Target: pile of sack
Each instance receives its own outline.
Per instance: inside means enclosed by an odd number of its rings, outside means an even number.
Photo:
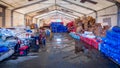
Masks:
[[[119,64],[120,64],[120,56],[119,58],[120,52],[120,39],[119,41],[120,37],[120,27],[116,26],[112,28],[112,30],[107,31],[106,36],[107,37],[102,38],[103,42],[100,44],[100,48],[99,48],[101,52],[105,54],[107,56],[111,58]]]

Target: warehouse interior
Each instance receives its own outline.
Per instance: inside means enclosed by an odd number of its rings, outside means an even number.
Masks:
[[[57,68],[119,68],[120,64],[120,56],[119,58],[120,52],[120,19],[120,0],[0,0],[0,67],[3,68]]]

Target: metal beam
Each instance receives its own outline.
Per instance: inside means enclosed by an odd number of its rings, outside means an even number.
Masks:
[[[69,15],[66,15],[68,13],[64,14],[65,16],[68,16],[68,17],[75,18],[71,16],[69,16],[70,14]],[[44,16],[38,17],[38,18],[45,17],[46,15],[43,15]],[[56,12],[57,13],[63,14],[64,13]],[[47,16],[51,14],[54,14],[54,13],[51,13],[47,15]],[[75,17],[77,17],[75,16]],[[52,12],[52,11],[51,11]]]
[[[11,27],[13,27],[13,13],[14,11],[12,9],[11,14]]]
[[[74,18],[74,17],[66,15],[65,14],[57,12],[59,14],[63,14],[65,16],[69,17],[70,18]],[[46,16],[45,14],[44,16],[38,17],[38,19]],[[47,16],[50,15],[49,13]],[[55,13],[50,13],[53,14]]]
[[[2,18],[1,22],[0,22],[2,27],[4,27],[6,22],[5,21],[5,12],[6,8],[2,7],[1,6],[2,11],[0,12],[1,20]]]
[[[0,1],[1,2],[14,8],[15,8],[15,7],[1,0]]]
[[[109,6],[102,9],[95,11],[97,12],[107,9],[111,7],[116,6],[115,4],[110,6]],[[96,12],[91,12],[93,13],[89,13],[88,15],[94,13]]]
[[[78,12],[71,9],[65,8],[66,7],[60,6],[60,5],[56,5],[62,8],[67,9],[74,12],[79,13],[79,14],[85,15],[85,14]],[[38,15],[33,16],[33,17],[38,16]],[[43,8],[43,9],[46,9],[46,8]],[[54,11],[53,9],[52,11]],[[70,15],[72,15],[71,13]],[[50,11],[47,11],[50,12]],[[75,15],[73,14],[75,16]],[[48,7],[47,7],[48,8]],[[28,15],[28,14],[27,14]],[[77,17],[78,17],[78,16]]]
[[[71,11],[84,15],[86,15],[86,14],[73,10],[59,5],[56,5],[59,7],[70,10]]]
[[[78,17],[79,17],[79,16],[69,13],[66,14],[72,15]],[[61,11],[62,12],[66,13],[67,12]],[[58,11],[59,11],[59,10],[58,9]]]
[[[96,22],[98,22],[98,14],[99,13],[95,12],[96,16]]]
[[[6,24],[5,18],[6,20],[5,16],[6,18],[5,14],[6,16],[5,12],[6,8],[3,8],[3,17],[1,18],[3,18],[2,22],[3,20],[2,25],[4,28]]]
[[[120,3],[118,2],[116,2],[117,8],[118,6],[117,17],[117,26],[119,26],[120,28]]]
[[[112,3],[115,3],[117,1],[113,0],[105,0]]]
[[[72,16],[79,17],[80,16],[74,15],[74,14],[66,13],[66,14],[72,15]],[[32,17],[39,16],[39,15],[36,15]],[[56,11],[54,10],[48,12]],[[63,12],[63,11],[60,11],[60,12]],[[44,14],[46,14],[45,12]],[[56,10],[59,11],[59,10]],[[64,12],[65,13],[65,12]],[[42,15],[42,14],[41,15]]]
[[[38,17],[38,19],[49,15],[53,14],[55,13],[49,13],[51,14],[40,16],[42,17]]]
[[[49,5],[51,6],[46,7],[36,10],[26,13],[27,14],[29,14],[35,12],[46,9],[51,7],[55,5]]]
[[[36,16],[43,15],[41,14],[37,15],[39,14],[32,16],[34,18]],[[55,10],[50,10],[52,11],[48,11],[47,13],[54,11]],[[44,12],[43,14],[45,14]]]
[[[109,6],[99,10],[97,10],[97,12],[103,10],[104,10],[111,7],[116,6],[115,4],[110,6]]]
[[[73,18],[75,17],[73,17],[68,15],[58,12],[57,13],[65,15],[63,16],[67,16]]]
[[[0,4],[0,7],[4,8],[8,8],[5,6]]]
[[[67,2],[71,4],[73,4],[80,7],[90,10],[95,12],[97,11],[88,7],[85,7],[85,6],[74,3],[67,0],[61,0]]]
[[[29,4],[18,7],[12,10],[15,10],[27,7],[32,5],[37,4],[41,2],[47,1],[49,0],[42,0]]]
[[[117,15],[117,13],[112,13],[114,14],[110,14],[100,15],[99,17],[111,16]]]
[[[79,17],[79,16],[69,13],[66,13],[73,16]],[[39,15],[36,15],[32,17],[38,16]],[[64,12],[64,13],[66,12],[62,11],[60,12]],[[54,11],[56,10],[51,10]],[[50,12],[52,11],[47,11]],[[59,11],[58,9],[57,11]],[[45,13],[44,12],[44,14],[45,14]],[[42,15],[42,14],[41,13],[41,15]]]
[[[81,15],[86,15],[86,14],[73,10],[59,5],[55,5],[62,8],[67,9],[76,13],[83,14]],[[29,15],[27,14],[34,12],[41,10],[43,10],[50,7],[55,6],[53,5],[45,8],[39,9],[25,14]]]

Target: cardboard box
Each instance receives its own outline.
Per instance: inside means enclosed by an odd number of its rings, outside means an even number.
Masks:
[[[77,33],[81,33],[82,29],[83,30],[82,26],[78,26],[80,27],[77,27],[76,31]]]

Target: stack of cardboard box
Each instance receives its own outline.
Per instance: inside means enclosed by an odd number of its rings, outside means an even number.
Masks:
[[[102,31],[102,28],[101,23],[97,23],[93,24],[96,26],[93,27],[94,29],[93,33],[97,36],[101,36],[100,35]]]
[[[106,26],[103,26],[101,34],[101,36],[106,36],[106,31],[110,28],[107,24]]]
[[[101,23],[94,23],[96,22],[95,18],[94,18],[90,16],[87,17],[85,16],[81,17],[80,19],[80,16],[77,20],[76,18],[75,21],[74,25],[77,29],[76,32],[79,33],[77,32],[82,33],[84,31],[88,31],[92,32],[97,36],[105,36],[106,32],[109,28],[109,26],[104,26],[102,29]]]

